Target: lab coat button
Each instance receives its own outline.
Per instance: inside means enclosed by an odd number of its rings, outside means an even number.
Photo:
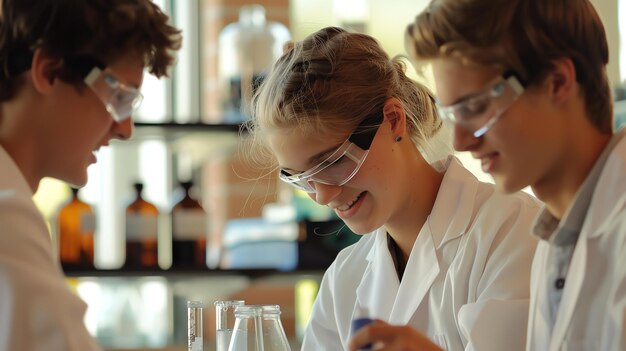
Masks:
[[[555,282],[555,287],[560,290],[561,289],[563,288],[565,283],[565,279],[563,278],[558,278]]]

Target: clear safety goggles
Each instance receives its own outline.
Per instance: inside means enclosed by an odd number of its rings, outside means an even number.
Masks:
[[[131,116],[134,111],[139,107],[143,99],[142,94],[135,88],[122,83],[99,59],[91,55],[85,54],[79,54],[77,55],[69,55],[64,57],[65,65],[71,70],[83,78],[84,83],[93,91],[103,103],[106,109],[114,120],[118,122],[122,122]],[[7,64],[8,73],[12,76],[16,76],[30,69],[32,64],[33,52],[26,50],[22,50],[17,52],[11,56]]]
[[[449,106],[442,106],[438,104],[438,110],[441,118],[449,122],[456,124],[472,133],[474,137],[478,138],[482,136],[498,121],[501,116],[525,90],[524,86],[513,71],[508,71],[491,83],[486,90],[459,103]]]
[[[89,87],[102,102],[113,119],[117,122],[121,122],[127,119],[138,109],[141,104],[143,97],[139,90],[120,82],[113,73],[106,69],[103,70],[98,67],[93,67],[84,79],[85,84]]]
[[[370,147],[378,129],[384,119],[382,113],[364,120],[341,146],[322,162],[308,170],[304,172],[293,175],[284,169],[280,169],[279,177],[283,181],[299,189],[309,193],[315,193],[315,183],[319,183],[336,186],[342,186],[352,179],[364,162],[369,152]]]

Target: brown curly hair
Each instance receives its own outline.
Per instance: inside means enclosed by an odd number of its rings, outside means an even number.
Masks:
[[[16,65],[30,65],[30,58],[36,49],[43,49],[48,55],[57,56],[61,59],[75,55],[91,55],[107,65],[130,52],[141,55],[150,72],[159,77],[167,74],[167,69],[175,60],[171,52],[180,48],[182,39],[179,30],[168,23],[169,18],[151,0],[2,0],[2,11],[0,15],[0,102],[11,99],[19,83],[19,71],[15,72]],[[55,76],[67,82],[79,84],[81,80],[64,65],[54,72]]]

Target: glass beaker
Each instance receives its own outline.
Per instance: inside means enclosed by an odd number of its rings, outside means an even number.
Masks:
[[[235,307],[235,316],[236,318],[235,325],[228,351],[264,351],[263,341],[262,320],[262,307],[255,305],[245,305]]]
[[[279,305],[261,305],[262,309],[262,323],[263,339],[264,351],[290,351],[290,347],[280,319],[281,310]]]
[[[246,302],[242,300],[227,300],[225,301],[217,301],[214,303],[216,312],[216,351],[228,351],[230,342],[235,324],[235,308],[238,306],[243,306]]]

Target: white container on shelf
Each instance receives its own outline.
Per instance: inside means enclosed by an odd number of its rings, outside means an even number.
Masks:
[[[283,52],[283,45],[290,40],[291,36],[287,27],[279,23],[266,21],[264,6],[259,5],[249,5],[240,7],[239,21],[228,25],[221,32],[219,38],[219,71],[221,103],[224,123],[238,123],[247,119],[249,115],[248,105],[254,92],[254,88],[260,84],[267,71]]]

